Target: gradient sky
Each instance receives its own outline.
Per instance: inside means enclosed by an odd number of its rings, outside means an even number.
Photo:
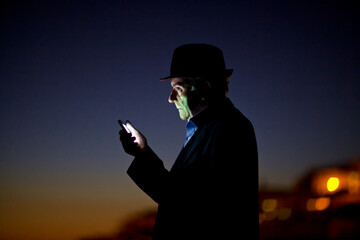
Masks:
[[[0,239],[73,239],[80,236],[111,232],[128,215],[156,205],[125,175],[132,158],[124,153],[118,139],[117,119],[130,120],[147,137],[149,144],[170,169],[182,146],[185,136],[184,122],[179,119],[177,111],[167,100],[171,89],[169,83],[158,80],[168,75],[173,49],[185,43],[201,42],[216,45],[223,50],[227,67],[235,70],[230,82],[229,98],[253,123],[258,141],[260,184],[270,186],[291,187],[304,174],[312,168],[339,164],[360,154],[360,47],[359,8],[347,1],[189,1],[1,1],[0,104]]]

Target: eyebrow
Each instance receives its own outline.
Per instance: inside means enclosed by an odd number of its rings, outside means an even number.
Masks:
[[[173,87],[174,87],[178,85],[180,86],[184,86],[184,83],[180,81],[178,81],[173,84],[170,85]]]

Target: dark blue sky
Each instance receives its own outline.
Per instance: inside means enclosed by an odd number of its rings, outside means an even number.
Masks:
[[[360,154],[360,40],[358,7],[348,1],[190,1],[1,1],[0,120],[0,185],[11,199],[60,193],[87,197],[102,194],[111,198],[116,190],[121,192],[117,199],[128,198],[138,190],[128,179],[125,172],[131,160],[123,151],[118,141],[118,119],[129,120],[147,136],[150,145],[164,161],[167,167],[171,167],[184,141],[184,122],[179,119],[176,109],[166,101],[171,89],[169,84],[157,80],[168,75],[173,49],[184,43],[202,42],[216,45],[223,50],[227,66],[235,70],[230,82],[229,99],[253,122],[258,140],[260,181],[269,185],[290,186],[312,167],[337,164]],[[144,197],[138,194],[134,199]]]

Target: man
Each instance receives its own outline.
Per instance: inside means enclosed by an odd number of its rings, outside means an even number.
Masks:
[[[126,152],[135,157],[127,172],[136,184],[158,204],[158,212],[153,234],[153,240],[192,239],[258,239],[258,171],[256,139],[252,125],[248,119],[234,107],[230,100],[225,96],[228,90],[228,81],[232,73],[233,69],[226,69],[222,51],[216,47],[205,44],[188,44],[179,47],[174,51],[169,76],[162,79],[171,81],[172,90],[169,99],[169,103],[174,103],[179,112],[180,118],[187,121],[186,128],[187,132],[184,145],[180,153],[170,171],[164,168],[163,163],[151,149],[148,145],[145,137],[128,122],[126,124],[132,134],[120,130],[120,139]]]

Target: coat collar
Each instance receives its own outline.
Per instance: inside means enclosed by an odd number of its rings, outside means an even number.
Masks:
[[[212,120],[216,119],[221,118],[222,114],[232,108],[234,108],[234,106],[230,100],[229,98],[225,97],[224,98],[219,100],[208,107],[192,118],[191,119],[192,122],[198,127],[199,127]]]
[[[205,135],[206,137],[207,128],[206,124],[214,120],[221,118],[225,113],[234,108],[234,106],[228,98],[224,98],[216,104],[210,106],[191,119],[194,123],[199,129],[195,133],[193,137],[188,142],[185,147],[183,147],[180,153],[171,169],[172,173],[178,170],[186,167],[191,161],[191,157],[194,152],[199,146],[200,139],[204,139]]]

